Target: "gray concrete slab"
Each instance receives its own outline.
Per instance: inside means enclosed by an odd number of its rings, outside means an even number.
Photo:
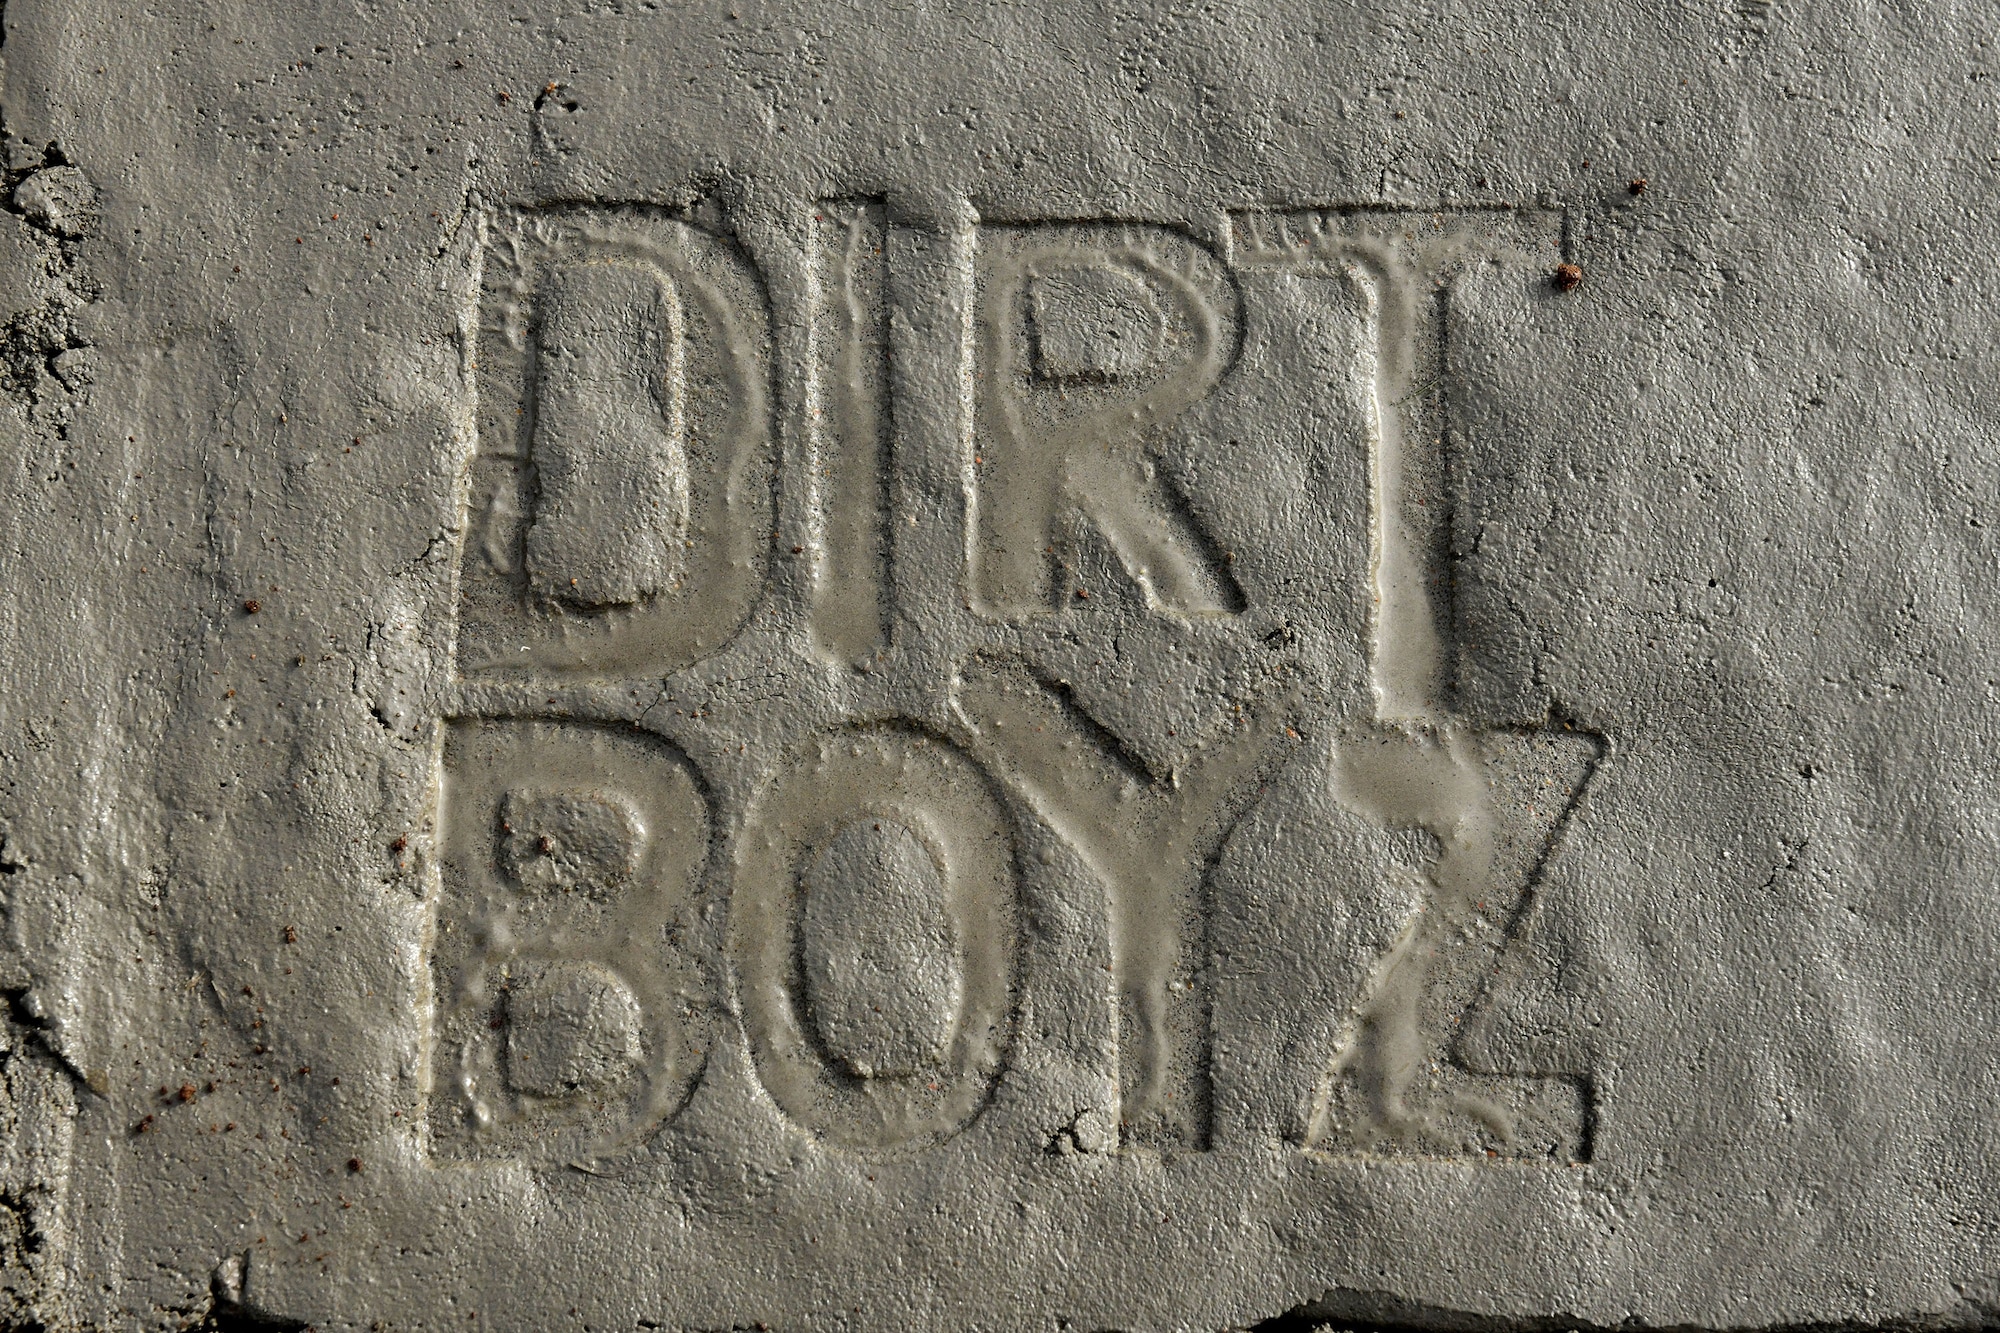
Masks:
[[[920,6],[620,0],[231,5],[13,0],[0,12],[5,214],[0,214],[0,896],[0,1326],[24,1328],[1187,1330],[1336,1326],[1473,1329],[1973,1326],[1996,1317],[1995,690],[1995,56],[1988,12],[1757,0],[1647,8],[1324,3]]]

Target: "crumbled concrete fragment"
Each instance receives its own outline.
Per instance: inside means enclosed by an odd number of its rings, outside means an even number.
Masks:
[[[54,166],[33,172],[14,187],[13,205],[33,223],[64,236],[78,236],[89,230],[97,222],[97,191],[80,169],[72,166]]]

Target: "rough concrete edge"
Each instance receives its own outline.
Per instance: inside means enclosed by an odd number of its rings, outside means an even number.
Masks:
[[[1495,1316],[1404,1299],[1386,1292],[1338,1288],[1283,1313],[1228,1333],[1942,1333],[1947,1330],[2000,1328],[2000,1306],[1983,1301],[1961,1289],[1958,1307],[1947,1311],[1897,1316],[1877,1321],[1816,1321],[1755,1325],[1652,1325],[1634,1319],[1610,1326],[1559,1314],[1529,1317]]]
[[[0,1319],[8,1331],[35,1333],[78,1326],[67,1304],[73,1246],[68,1223],[79,1092],[94,1091],[65,1039],[60,1019],[43,1000],[44,968],[23,948],[23,918],[38,911],[37,895],[63,894],[69,886],[37,882],[35,858],[13,841],[4,810],[0,813],[0,1002],[0,1206],[7,1232],[0,1247]],[[29,434],[67,440],[68,404],[93,381],[90,340],[77,317],[97,294],[80,270],[80,238],[96,226],[97,189],[54,142],[36,147],[17,137],[8,55],[8,0],[0,0],[0,210],[13,215],[41,257],[42,271],[34,276],[27,294],[41,298],[0,323],[0,394],[20,402],[22,428]]]

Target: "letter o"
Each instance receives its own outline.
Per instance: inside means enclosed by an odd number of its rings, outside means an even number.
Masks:
[[[984,772],[950,743],[911,730],[881,726],[821,735],[758,795],[740,844],[729,931],[745,1021],[760,1080],[786,1115],[825,1141],[864,1152],[913,1151],[950,1137],[976,1117],[1003,1065],[1012,1035],[1018,948],[1019,886],[1013,826]]]

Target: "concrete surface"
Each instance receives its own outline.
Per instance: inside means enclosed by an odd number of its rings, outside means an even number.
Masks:
[[[1996,164],[1993,15],[1980,6],[1419,4],[873,5],[635,0],[221,3],[6,3],[0,249],[0,895],[0,1328],[1211,1330],[1314,1326],[1471,1329],[1975,1326],[2000,1316],[1995,1014],[1996,873]]]

